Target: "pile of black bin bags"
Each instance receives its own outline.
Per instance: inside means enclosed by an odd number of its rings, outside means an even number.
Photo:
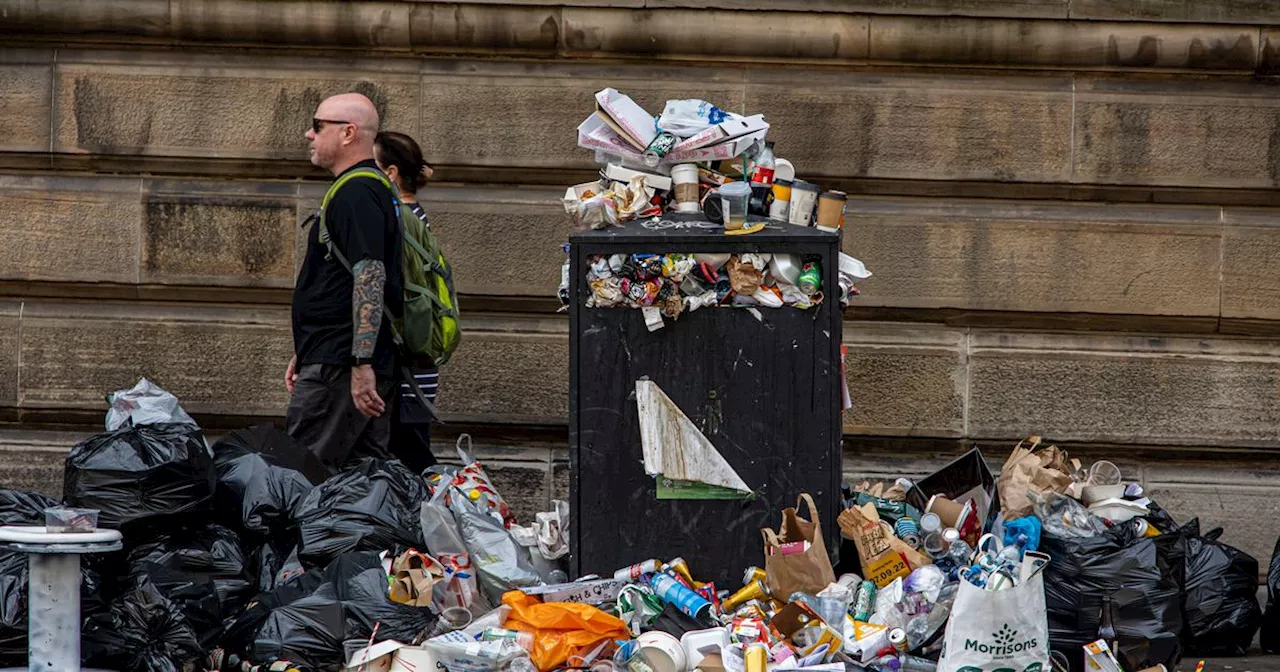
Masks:
[[[193,422],[129,424],[76,444],[66,459],[64,504],[100,510],[99,527],[122,530],[124,550],[84,558],[82,661],[88,667],[159,672],[201,668],[209,652],[217,648],[258,664],[282,659],[317,668],[343,662],[345,642],[375,638],[409,641],[435,624],[432,610],[390,602],[380,552],[422,548],[420,510],[427,493],[425,481],[398,462],[369,459],[333,475],[303,447],[269,424],[233,432],[210,447]],[[27,666],[26,557],[0,551],[0,667]],[[0,489],[0,524],[42,525],[45,509],[60,503],[40,495]]]
[[[1257,597],[1259,569],[1256,559],[1219,541],[1221,527],[1202,535],[1198,518],[1180,526],[1153,502],[1147,522],[1159,532],[1158,536],[1140,536],[1133,525],[1114,526],[1103,535],[1070,539],[1044,536],[1041,549],[1053,558],[1045,570],[1045,587],[1051,647],[1065,654],[1073,672],[1085,670],[1082,646],[1097,639],[1104,606],[1109,604],[1119,661],[1125,670],[1138,670],[1162,664],[1172,670],[1182,656],[1244,656],[1264,618]],[[1274,560],[1271,572],[1274,590],[1280,591],[1280,570]],[[1268,638],[1264,629],[1262,640],[1265,649]]]

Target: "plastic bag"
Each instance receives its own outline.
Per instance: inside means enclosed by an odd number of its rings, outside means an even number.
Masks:
[[[221,526],[210,525],[205,528],[162,535],[153,542],[136,547],[129,555],[132,577],[143,576],[180,609],[204,648],[212,648],[223,634],[223,621],[239,612],[254,594],[255,588],[249,566],[235,533]]]
[[[568,658],[605,640],[631,638],[626,624],[590,605],[571,603],[544,603],[537,598],[515,590],[506,594],[501,601],[512,609],[503,627],[510,629],[531,632],[535,634],[535,644],[530,656],[535,665],[545,672],[563,664]]]
[[[437,488],[432,497],[421,505],[420,521],[426,546],[432,554],[466,554],[466,546],[462,539],[453,515],[446,502],[446,497],[449,492],[449,487],[443,486]]]
[[[219,522],[244,535],[246,542],[279,541],[286,538],[296,543],[298,513],[306,497],[316,484],[324,482],[330,475],[322,463],[302,444],[270,424],[232,432],[213,445],[214,463],[217,476],[215,504]]]
[[[111,604],[108,610],[87,619],[82,630],[82,657],[86,665],[135,672],[177,672],[202,657],[202,648],[195,633],[188,623],[179,606],[167,598],[146,577],[138,578],[133,588]]]
[[[92,437],[74,446],[65,460],[64,499],[70,507],[99,509],[99,527],[113,529],[136,523],[139,530],[150,530],[206,517],[211,506],[216,480],[211,454],[199,429],[189,424],[149,424],[124,428]]]
[[[1280,537],[1274,547],[1267,577],[1267,603],[1261,627],[1260,642],[1264,651],[1268,653],[1280,653]]]
[[[354,467],[329,479],[312,490],[302,505],[299,517],[300,544],[297,555],[305,568],[325,566],[344,553],[363,550],[399,552],[408,548],[424,548],[419,512],[428,492],[423,479],[409,470],[400,461],[365,458]]]
[[[1065,494],[1051,492],[1043,494],[1032,492],[1027,495],[1032,500],[1035,515],[1041,522],[1044,536],[1061,539],[1074,538],[1092,538],[1104,533],[1107,529],[1102,520],[1090,514],[1079,501]]]
[[[1097,639],[1104,596],[1110,596],[1112,620],[1119,644],[1117,655],[1124,670],[1139,670],[1162,663],[1172,669],[1181,654],[1181,635],[1183,631],[1182,596],[1185,569],[1186,539],[1177,533],[1151,538],[1138,537],[1133,525],[1122,525],[1110,529],[1104,534],[1086,538],[1058,538],[1047,534],[1042,539],[1041,551],[1049,554],[1052,560],[1045,568],[1045,588],[1050,638],[1053,648],[1066,654],[1073,672],[1084,670],[1083,645]]]
[[[691,137],[713,126],[731,119],[741,119],[740,115],[724,111],[710,103],[699,99],[683,99],[681,100],[668,100],[657,122],[659,128],[680,138]]]
[[[478,576],[482,592],[492,605],[500,603],[505,592],[522,587],[541,585],[542,581],[517,543],[501,522],[468,499],[460,496],[453,496],[448,498],[460,532]]]
[[[127,390],[119,390],[108,396],[110,408],[106,417],[105,428],[110,432],[127,425],[137,426],[151,424],[184,424],[197,427],[196,422],[182,409],[177,398],[145,378],[141,378],[135,386]]]
[[[1002,538],[1003,546],[1009,546],[1016,542],[1019,535],[1026,535],[1027,541],[1024,550],[1033,552],[1038,550],[1042,534],[1042,524],[1039,518],[1033,515],[1003,522]]]
[[[1239,550],[1218,541],[1223,529],[1217,528],[1200,537],[1198,519],[1186,524],[1187,545],[1184,611],[1186,619],[1186,644],[1188,653],[1207,656],[1244,656],[1262,620],[1262,611],[1257,599],[1258,563],[1254,558]]]

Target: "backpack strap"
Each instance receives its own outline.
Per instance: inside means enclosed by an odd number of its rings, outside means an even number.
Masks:
[[[327,206],[341,186],[356,178],[363,177],[376,179],[388,189],[392,197],[395,210],[399,212],[401,202],[395,189],[388,178],[381,171],[369,168],[362,168],[342,174],[328,189],[322,201],[320,213],[317,221],[319,242],[326,245],[329,257],[337,259],[344,268],[354,276],[353,267],[334,243],[326,224]],[[408,384],[418,402],[438,421],[444,424],[440,419],[438,409],[424,394],[408,366],[400,366],[401,375]],[[392,335],[393,343],[398,350],[404,352],[404,340],[395,327],[393,317],[384,300],[383,305],[383,314]],[[403,240],[412,240],[408,237],[401,235]]]

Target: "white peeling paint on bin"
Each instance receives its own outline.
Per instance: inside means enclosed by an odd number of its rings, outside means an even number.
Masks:
[[[28,604],[29,620],[29,672],[80,672],[80,580],[80,554],[121,550],[121,533],[114,530],[100,530],[84,533],[49,533],[44,526],[0,526],[0,547],[27,554],[29,566]]]

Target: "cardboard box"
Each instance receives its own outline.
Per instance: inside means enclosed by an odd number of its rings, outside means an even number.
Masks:
[[[705,130],[700,133],[682,141],[672,148],[672,153],[682,152],[718,144],[727,140],[768,130],[770,125],[764,121],[763,115],[755,115],[748,117],[728,120]]]
[[[670,191],[673,185],[671,177],[644,171],[629,169],[616,164],[608,164],[604,171],[605,176],[610,180],[627,183],[636,175],[643,175],[646,179],[646,187],[663,191]]]
[[[683,150],[674,150],[664,157],[664,162],[670,164],[731,159],[739,156],[755,141],[764,139],[767,133],[767,129],[761,130],[716,144],[698,148]]]
[[[593,114],[578,126],[578,146],[588,149],[598,150],[620,155],[632,157],[637,161],[641,160],[642,152],[637,150],[625,139],[608,125],[603,117],[598,114]]]
[[[627,96],[610,87],[596,93],[597,112],[610,127],[627,141],[637,150],[642,152],[651,144],[658,134],[655,118]]]

